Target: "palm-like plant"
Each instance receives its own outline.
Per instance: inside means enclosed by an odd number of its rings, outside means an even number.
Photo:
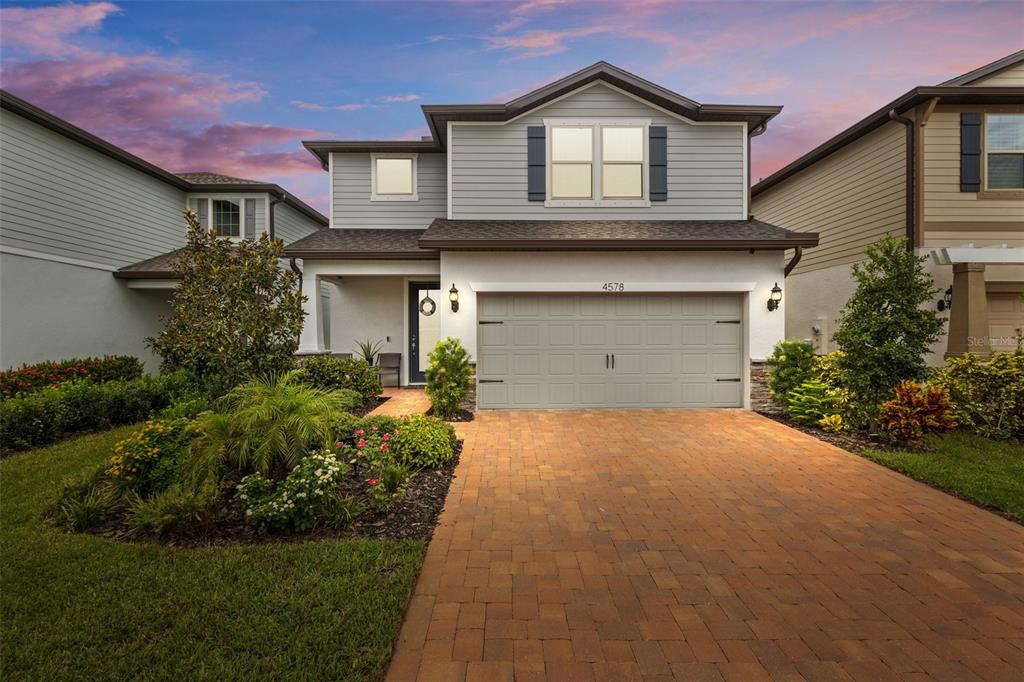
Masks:
[[[351,399],[345,392],[313,388],[299,382],[296,370],[285,374],[252,380],[235,387],[222,400],[222,409],[201,419],[199,425],[202,434],[196,443],[197,455],[208,462],[212,457],[242,473],[256,471],[274,479],[283,479],[311,449],[328,447],[333,441],[333,426],[339,414],[352,408]]]
[[[378,340],[374,341],[368,339],[364,341],[358,341],[356,342],[359,349],[359,353],[367,363],[368,365],[373,366],[375,358],[383,346],[383,342]]]

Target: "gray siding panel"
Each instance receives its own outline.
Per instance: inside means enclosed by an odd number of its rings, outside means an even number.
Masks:
[[[186,204],[185,193],[4,109],[0,114],[0,245],[116,267],[122,266],[178,248],[185,243],[185,227],[182,212]]]
[[[320,225],[293,208],[283,203],[279,203],[274,207],[275,217],[275,236],[281,239],[287,244],[295,241],[311,234],[321,227]]]
[[[444,154],[419,154],[417,164],[418,201],[371,201],[371,178],[370,153],[350,154],[333,153],[332,158],[333,226],[339,228],[426,228],[434,218],[443,218],[447,216],[447,173],[446,158]],[[523,137],[523,199],[525,202],[525,131]]]
[[[451,145],[453,219],[733,219],[742,218],[745,184],[743,161],[745,142],[742,125],[692,125],[605,86],[597,85],[503,125],[453,125]],[[650,118],[652,126],[665,126],[668,130],[667,201],[657,201],[650,208],[604,207],[582,208],[546,207],[541,203],[528,201],[527,126],[543,125],[543,118],[594,118],[607,117]]]

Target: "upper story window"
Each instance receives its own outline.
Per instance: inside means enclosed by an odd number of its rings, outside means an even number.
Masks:
[[[612,119],[604,120],[578,121],[546,119],[550,149],[548,206],[649,206],[646,180],[648,161],[647,154],[649,121]]]
[[[418,201],[417,184],[417,156],[413,154],[371,154],[371,170],[372,180],[371,200],[378,201]]]
[[[241,201],[234,199],[212,199],[211,204],[211,227],[218,237],[241,237]]]
[[[985,120],[985,150],[986,188],[991,190],[1010,189],[1017,190],[1024,189],[1024,114],[987,114]]]

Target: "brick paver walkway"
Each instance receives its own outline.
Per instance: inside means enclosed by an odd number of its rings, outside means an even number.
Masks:
[[[460,465],[403,625],[389,672],[390,680],[584,680],[597,679],[1020,680],[1024,666],[1024,528],[750,412],[698,410],[483,412],[472,423],[456,425],[466,441]]]
[[[430,402],[422,388],[407,388],[385,387],[382,394],[390,398],[369,413],[373,415],[404,416],[424,413],[431,407]]]

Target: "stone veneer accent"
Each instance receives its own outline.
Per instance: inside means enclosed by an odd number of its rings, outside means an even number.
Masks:
[[[781,413],[780,407],[773,402],[770,396],[768,388],[768,376],[769,362],[761,360],[752,360],[750,368],[750,395],[751,409],[760,412]]]

